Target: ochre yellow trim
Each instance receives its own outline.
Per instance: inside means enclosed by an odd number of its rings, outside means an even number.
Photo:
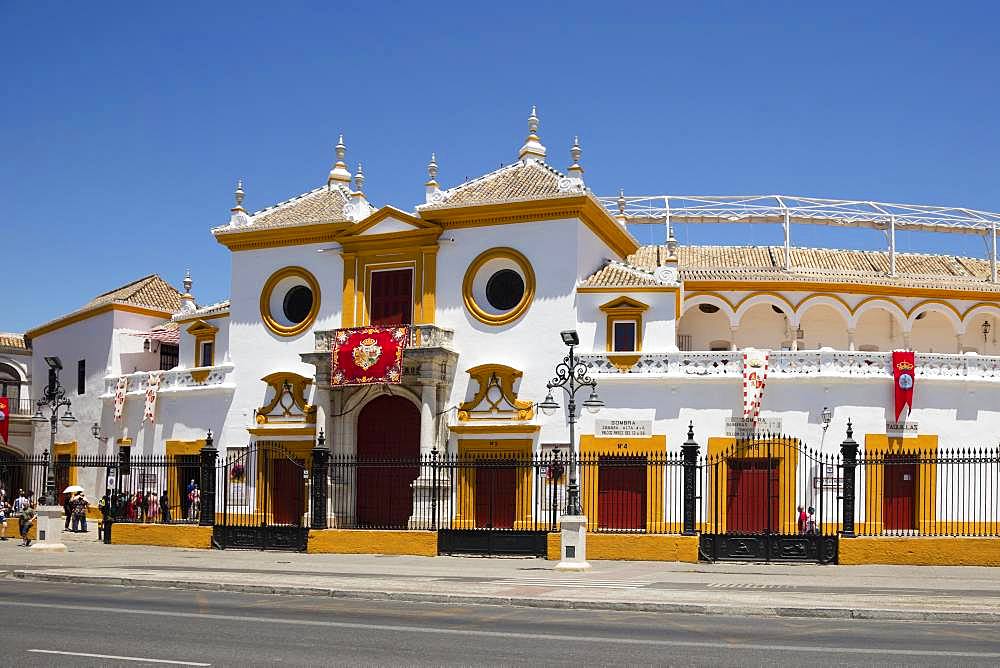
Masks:
[[[598,203],[589,195],[571,195],[571,196],[541,200],[427,210],[419,212],[422,218],[439,224],[445,229],[450,229],[536,222],[568,218],[578,218],[603,242],[622,259],[637,251],[639,246],[635,239]]]
[[[532,527],[532,478],[533,468],[529,465],[532,449],[532,439],[508,439],[498,440],[476,439],[458,439],[458,457],[469,464],[458,466],[456,506],[453,527],[467,529],[476,528],[476,467],[472,464],[476,458],[493,459],[502,457],[524,460],[525,465],[517,468],[514,529],[523,529]]]
[[[1000,538],[946,537],[856,537],[840,539],[838,549],[838,563],[842,565],[885,564],[895,565],[1000,566]],[[591,537],[588,536],[588,556]]]
[[[621,372],[628,372],[638,361],[641,357],[641,353],[633,353],[609,352],[607,356],[609,362]]]
[[[678,293],[681,288],[669,286],[620,287],[605,287],[581,286],[576,288],[577,293],[594,293],[619,294],[623,292],[632,293]]]
[[[187,318],[180,318],[173,320],[178,324],[184,324],[197,321],[204,321],[217,319],[230,318],[230,312],[225,312],[223,313],[219,313],[200,316],[195,316]]]
[[[340,222],[253,230],[255,229],[220,232],[215,235],[216,241],[232,251],[242,251],[333,242],[342,231],[353,224],[348,222]]]
[[[779,483],[779,498],[778,521],[783,524],[776,530],[783,533],[794,534],[798,531],[796,515],[792,511],[795,507],[797,461],[799,452],[797,440],[776,439],[772,441],[764,439],[741,442],[741,450],[736,452],[737,439],[730,437],[709,437],[707,455],[709,475],[707,483],[708,487],[704,494],[708,501],[705,530],[710,533],[724,533],[726,529],[728,470],[729,453],[733,454],[732,459],[778,459],[777,472]],[[769,449],[769,443],[778,446]]]
[[[362,530],[329,529],[325,530],[310,530],[307,547],[307,553],[318,554],[324,553],[335,554],[366,554],[432,556],[438,556],[438,537],[436,531],[390,530]]]
[[[774,281],[716,281],[700,280],[684,282],[686,289],[703,292],[724,291],[774,291],[859,294],[905,297],[930,297],[964,299],[973,299],[980,298],[1000,301],[1000,292],[966,289],[944,288],[915,288],[903,286],[860,285],[835,283]]]
[[[131,447],[133,444],[133,439],[129,438],[120,438],[116,440],[116,444],[120,446],[127,446]]]
[[[906,312],[907,319],[919,310],[923,310],[929,305],[942,305],[954,313],[961,323],[962,319],[962,313],[951,303],[938,299],[928,299],[920,302]]]
[[[865,466],[863,471],[866,493],[862,518],[865,533],[881,533],[884,525],[883,507],[885,486],[883,458],[887,455],[914,455],[917,459],[917,478],[914,499],[917,529],[922,532],[934,532],[936,527],[938,435],[922,434],[912,438],[890,437],[886,434],[870,434],[865,435],[865,454],[874,460]]]
[[[983,308],[989,308],[1000,309],[1000,301],[994,303],[982,302],[978,302],[974,304],[964,311],[961,317],[963,321],[972,313],[978,309]]]
[[[280,436],[314,436],[316,432],[315,426],[300,426],[298,427],[254,427],[246,429],[249,434],[261,437]]]
[[[170,459],[180,456],[200,455],[201,450],[207,442],[203,439],[187,441],[171,440],[165,441],[165,453],[168,459]],[[183,494],[182,488],[177,480],[178,468],[170,465],[167,469],[167,478],[164,489],[168,490],[168,499],[178,494]],[[156,490],[157,495],[162,493],[163,489]]]
[[[500,401],[506,401],[510,411],[517,413],[509,419],[524,420],[531,420],[534,415],[533,404],[529,401],[519,400],[513,384],[523,376],[522,371],[500,364],[485,364],[468,369],[470,379],[475,381],[479,385],[472,400],[460,404],[458,408],[458,419],[462,421],[473,419],[471,413],[485,401],[489,403],[492,410],[480,419],[501,419],[494,413],[500,409]],[[502,396],[494,403],[487,396],[491,382],[495,376]]]
[[[665,561],[695,563],[699,561],[698,548],[699,540],[697,536],[657,535],[598,533],[589,532],[587,536],[587,560],[652,561]],[[547,538],[547,559],[560,561],[561,538],[559,533],[550,533]]]
[[[78,445],[76,441],[71,442],[55,443],[50,454],[50,460],[54,466],[57,464],[59,456],[68,456],[71,460],[76,458],[78,453]],[[77,485],[77,466],[69,466],[67,473],[67,485]],[[62,488],[56,490],[57,495],[62,492]]]
[[[64,317],[42,326],[28,331],[24,335],[26,342],[48,333],[55,331],[98,315],[114,311],[118,311],[164,319],[168,319],[172,316],[172,312],[124,304],[117,304],[113,303],[77,313]]]
[[[530,261],[521,253],[513,248],[505,247],[499,247],[485,251],[475,258],[466,271],[463,281],[463,297],[466,308],[471,315],[482,323],[494,326],[500,326],[510,324],[520,318],[526,311],[532,303],[536,286],[535,275]],[[507,259],[518,265],[524,278],[525,290],[520,301],[513,308],[506,312],[498,315],[486,311],[476,302],[473,292],[474,283],[479,270],[488,262],[497,259]]]
[[[684,312],[704,302],[696,302],[697,297],[713,297],[727,304],[735,314],[736,308],[730,300],[725,296],[717,292],[707,291],[687,293],[684,300]]]
[[[666,436],[654,435],[646,437],[600,438],[593,435],[581,435],[579,445],[580,456],[595,459],[602,457],[639,457],[645,455],[664,455],[666,451]],[[647,532],[654,532],[663,524],[663,499],[670,496],[662,496],[664,483],[664,467],[646,466],[646,508],[645,515]],[[591,468],[591,475],[585,476],[583,481],[582,498],[588,521],[588,530],[592,532],[597,531],[600,526],[598,495],[599,489],[600,465]],[[664,493],[671,495],[681,490],[668,490]],[[588,557],[592,557],[589,551],[589,536],[588,539]]]
[[[259,302],[261,317],[266,327],[276,335],[284,337],[292,337],[300,335],[312,326],[318,314],[321,301],[320,285],[314,276],[305,268],[297,266],[290,266],[279,270],[269,277],[262,289]],[[299,278],[306,282],[313,294],[312,306],[306,318],[298,324],[287,326],[281,324],[275,320],[270,311],[270,303],[273,291],[281,280],[291,277]]]
[[[261,379],[274,392],[271,401],[257,409],[255,422],[261,425],[275,422],[269,415],[278,404],[284,394],[284,385],[288,385],[293,404],[303,415],[302,421],[308,423],[316,423],[316,407],[307,403],[306,398],[307,389],[312,383],[312,379],[293,372],[282,371],[269,374]],[[277,417],[291,417],[289,414]]]
[[[406,232],[410,230],[402,230],[394,232],[376,235],[363,234],[388,218],[393,218],[413,226],[415,230],[432,230],[441,231],[440,227],[420,218],[415,217],[390,205],[386,205],[366,218],[351,226],[341,233],[341,240],[349,238],[362,236],[373,237],[387,237],[402,232]]]
[[[111,543],[123,545],[140,545],[159,546],[177,548],[189,548],[210,549],[213,532],[213,527],[207,526],[155,524],[115,523],[111,532]]]
[[[620,352],[638,352],[642,350],[643,321],[643,315],[650,307],[646,304],[626,296],[622,296],[599,306],[600,310],[606,314],[606,350],[614,353],[614,322],[635,322],[635,345],[633,351],[616,351]],[[633,361],[629,368],[636,362]]]
[[[504,424],[494,425],[472,424],[456,424],[448,427],[452,433],[459,434],[531,434],[540,432],[540,425],[526,424]]]
[[[211,372],[211,369],[190,369],[189,373],[194,381],[199,384],[204,383],[207,379]]]
[[[785,315],[790,315],[795,311],[796,307],[783,295],[779,293],[770,291],[757,291],[745,297],[738,302],[734,310],[738,313],[740,308],[752,299],[759,297],[773,297],[788,306],[790,312]],[[769,304],[771,303],[765,301],[758,305],[762,305]]]
[[[187,332],[195,338],[194,363],[195,368],[214,366],[216,348],[215,341],[218,328],[207,323],[200,319],[196,319],[191,326],[187,328]],[[203,359],[202,354],[202,343],[212,343],[212,358],[208,360]],[[199,380],[195,378],[196,382],[203,382],[203,379]],[[192,375],[194,378],[194,371]],[[205,375],[207,378],[207,371]]]

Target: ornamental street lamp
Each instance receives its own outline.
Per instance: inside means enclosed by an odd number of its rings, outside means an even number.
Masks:
[[[991,330],[991,325],[988,320],[984,320],[981,326],[981,330],[983,334],[984,338],[984,343],[986,343],[988,339],[988,336]]]
[[[44,357],[45,361],[49,367],[49,382],[44,391],[42,398],[36,402],[36,412],[32,419],[36,423],[43,424],[48,421],[50,425],[50,446],[46,454],[49,458],[53,457],[55,443],[59,422],[68,428],[79,420],[72,414],[71,403],[59,381],[59,372],[62,368],[61,362],[58,357]],[[50,462],[46,469],[45,490],[39,501],[42,506],[56,506],[56,489],[54,468],[50,458]],[[47,408],[49,412],[48,418],[43,413],[43,408]],[[60,409],[64,410],[60,416]]]
[[[579,345],[579,338],[575,329],[561,332],[562,341],[569,346],[569,354],[556,366],[554,378],[547,383],[547,396],[538,406],[546,415],[552,416],[560,407],[551,394],[553,388],[562,388],[567,395],[567,419],[569,427],[569,453],[571,460],[569,480],[567,491],[567,516],[582,516],[578,482],[578,460],[576,454],[575,426],[577,419],[575,394],[584,388],[590,388],[590,396],[581,404],[591,413],[596,413],[604,406],[604,402],[598,397],[596,390],[597,382],[588,376],[588,366],[575,355],[575,346]]]

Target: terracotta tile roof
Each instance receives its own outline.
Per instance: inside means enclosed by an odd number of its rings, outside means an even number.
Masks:
[[[344,206],[350,199],[350,193],[342,186],[329,187],[325,185],[248,215],[248,224],[236,227],[225,225],[214,228],[213,233],[217,234],[237,231],[265,229],[324,223],[350,222],[344,212]]]
[[[29,351],[23,334],[13,333],[8,333],[0,332],[0,348],[7,349]]]
[[[677,266],[682,280],[773,281],[826,281],[835,283],[932,287],[950,286],[1000,292],[1000,286],[987,282],[990,275],[990,262],[981,259],[941,255],[896,253],[897,276],[890,277],[888,252],[805,248],[790,248],[790,270],[782,269],[783,248],[778,246],[678,246],[677,251]],[[635,253],[626,258],[625,263],[640,270],[650,272],[665,264],[669,253],[664,245],[643,246]],[[618,273],[606,266],[588,278],[583,285],[609,287],[627,287],[632,284],[615,282],[623,280]]]
[[[580,287],[613,287],[617,288],[652,287],[661,286],[665,284],[656,278],[651,272],[624,264],[620,262],[609,260],[606,266],[596,272],[581,283]]]
[[[228,314],[230,309],[231,301],[227,299],[212,304],[201,306],[192,311],[181,311],[173,316],[173,325],[177,326],[178,322],[184,322],[212,315]]]
[[[443,192],[445,199],[440,203],[428,204],[417,206],[420,210],[474,205],[565,196],[565,192],[560,190],[559,181],[567,177],[545,163],[535,160],[519,161],[477,178],[466,182]]]
[[[79,311],[84,311],[114,303],[156,309],[173,313],[180,308],[181,293],[158,276],[154,274],[145,277],[104,294],[98,296],[83,306]]]

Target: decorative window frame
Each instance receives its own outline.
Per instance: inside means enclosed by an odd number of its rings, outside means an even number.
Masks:
[[[210,373],[206,367],[214,366],[217,351],[216,342],[216,336],[218,332],[218,328],[202,320],[196,320],[186,330],[194,339],[194,366],[195,370],[191,371],[191,376],[197,383],[203,383]],[[202,349],[204,343],[212,343],[212,359],[208,360],[202,359]]]
[[[487,419],[492,420],[502,419],[524,421],[534,418],[534,406],[532,402],[518,399],[517,393],[514,389],[514,385],[523,375],[522,371],[500,364],[485,364],[468,369],[470,379],[478,382],[478,389],[471,400],[461,403],[458,408],[458,420],[464,422]],[[492,389],[498,390],[499,396],[489,396]]]
[[[643,315],[650,307],[644,303],[627,296],[621,296],[599,306],[600,310],[606,315],[606,351],[610,353],[628,354],[641,352],[642,348],[643,322]],[[635,339],[634,350],[628,351],[614,351],[614,326],[615,322],[635,322]]]
[[[313,274],[303,267],[297,266],[289,266],[278,270],[269,277],[262,288],[259,302],[261,318],[267,329],[278,336],[287,337],[292,337],[300,335],[311,327],[317,318],[321,303],[321,292],[319,283]],[[274,291],[280,282],[287,278],[301,278],[313,293],[312,307],[304,320],[294,325],[283,325],[272,316],[270,304]]]
[[[261,379],[272,391],[271,401],[256,409],[255,423],[259,425],[278,424],[282,425],[295,424],[315,424],[317,417],[316,406],[308,403],[306,399],[307,388],[313,383],[312,379],[293,372],[282,372],[271,373]]]
[[[531,263],[525,255],[510,247],[497,247],[485,251],[476,257],[465,272],[462,289],[464,302],[467,310],[476,320],[491,326],[501,326],[513,323],[523,316],[533,301],[536,288],[536,278]],[[506,259],[518,266],[525,283],[525,289],[521,299],[511,310],[498,314],[492,313],[483,308],[475,299],[474,286],[477,275],[485,264],[496,259]]]

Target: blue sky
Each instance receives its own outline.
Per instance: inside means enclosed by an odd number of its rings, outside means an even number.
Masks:
[[[0,330],[23,330],[79,307],[94,295],[154,271],[177,285],[190,265],[199,302],[229,296],[229,256],[208,231],[227,220],[235,178],[245,177],[248,208],[255,210],[325,183],[338,133],[344,131],[351,168],[364,161],[369,199],[409,209],[420,201],[429,153],[436,150],[445,187],[512,161],[524,137],[530,104],[537,104],[551,163],[565,168],[572,135],[580,134],[588,184],[598,193],[782,194],[1000,209],[1000,41],[995,37],[1000,7],[994,3],[764,3],[513,3],[192,3],[1,3],[0,194],[4,203],[1,247],[7,286]],[[679,231],[680,242],[775,243],[781,238],[777,229],[704,226]],[[797,226],[792,242],[843,247],[881,247],[880,233]],[[897,239],[902,249],[985,255],[979,238],[904,233]],[[653,240],[656,229],[638,231],[640,241]]]

